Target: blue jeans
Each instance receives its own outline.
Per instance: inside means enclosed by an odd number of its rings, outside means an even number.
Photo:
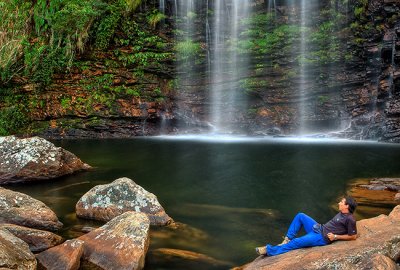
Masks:
[[[293,220],[289,228],[286,236],[291,240],[289,243],[278,246],[266,245],[267,250],[267,254],[270,256],[278,255],[296,249],[307,247],[319,246],[323,246],[328,244],[324,239],[322,234],[313,230],[313,225],[318,224],[315,220],[303,213],[298,213]],[[296,238],[296,236],[302,227],[306,230],[306,235]]]

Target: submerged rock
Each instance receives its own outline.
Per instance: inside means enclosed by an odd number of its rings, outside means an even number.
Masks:
[[[36,270],[37,263],[35,257],[31,251],[29,250],[29,246],[23,241],[12,234],[6,230],[0,229],[0,268],[10,269],[27,270]]]
[[[132,212],[127,212],[109,221],[103,226],[94,230],[87,234],[80,237],[79,240],[85,241],[83,259],[85,267],[95,267],[96,269],[115,270],[136,270],[144,268],[145,258],[149,244],[149,233],[150,223],[148,218],[144,213]]]
[[[60,244],[65,240],[62,237],[50,232],[46,231],[29,228],[11,224],[4,224],[0,225],[0,229],[3,229],[8,231],[28,244],[31,251],[34,252],[40,252]]]
[[[388,213],[394,207],[399,203],[396,197],[400,190],[400,178],[374,178],[370,179],[359,179],[355,180],[352,184],[350,184],[348,193],[357,200],[358,206],[356,213],[358,217],[362,217],[366,215],[371,217],[371,213],[381,212],[382,213]]]
[[[0,187],[0,224],[5,223],[9,223],[37,229],[51,230],[52,231],[60,229],[63,225],[58,219],[54,212],[42,202],[22,193],[16,192],[6,189]]]
[[[82,196],[76,205],[76,212],[78,217],[104,221],[108,221],[117,216],[125,212],[130,211],[142,212],[147,215],[152,225],[166,225],[172,222],[172,219],[167,215],[154,194],[148,192],[129,178],[120,178],[109,184],[96,186]]]
[[[78,158],[70,152],[58,147],[42,138],[35,137],[24,139],[19,139],[14,136],[0,137],[0,184],[6,184],[10,183],[50,179],[73,173],[73,172],[90,168],[90,166],[84,163]]]
[[[376,258],[372,256],[379,253],[393,261],[400,259],[400,205],[394,208],[390,215],[382,215],[373,218],[361,220],[357,222],[358,238],[354,241],[338,241],[328,246],[307,248],[296,250],[276,256],[270,257],[265,257],[261,256],[252,262],[242,267],[236,269],[252,270],[275,269],[302,269],[306,270],[321,269],[344,269],[348,270],[369,269],[378,269],[369,267],[376,264],[378,260],[382,260],[382,258]]]
[[[53,270],[51,269],[74,270],[78,270],[80,266],[80,260],[83,253],[83,246],[84,242],[80,240],[75,239],[73,240],[68,240],[61,245],[54,247],[36,255],[39,265],[41,269],[46,269]]]
[[[228,269],[233,266],[231,263],[223,261],[217,260],[213,258],[203,254],[198,253],[185,250],[162,248],[161,248],[150,251],[147,257],[148,262],[164,269],[172,269],[176,270],[181,269],[196,269],[203,270],[201,269],[216,270],[220,269],[223,270]]]

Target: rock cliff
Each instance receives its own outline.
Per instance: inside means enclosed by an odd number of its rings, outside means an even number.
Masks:
[[[237,66],[232,67],[229,60],[219,63],[227,68],[226,77],[211,82],[210,65],[214,53],[207,28],[214,25],[206,1],[198,1],[193,19],[194,32],[187,35],[193,42],[185,53],[193,57],[179,56],[179,24],[187,20],[187,16],[180,17],[173,13],[173,1],[167,1],[166,18],[157,28],[150,28],[142,15],[149,11],[144,8],[134,19],[136,28],[124,22],[121,28],[116,30],[113,42],[105,49],[99,50],[89,46],[85,52],[77,55],[76,62],[66,73],[54,74],[50,83],[44,86],[33,82],[23,76],[13,78],[12,96],[5,91],[1,91],[0,110],[4,114],[17,103],[21,103],[29,121],[28,125],[22,125],[17,133],[38,134],[50,138],[100,138],[127,137],[185,132],[202,132],[211,130],[209,123],[213,113],[210,89],[215,85],[222,85],[236,93],[235,100],[239,106],[220,106],[224,121],[235,127],[232,132],[260,135],[294,134],[300,131],[319,132],[335,132],[334,136],[358,139],[373,139],[397,143],[400,139],[400,69],[400,24],[399,20],[400,4],[397,0],[341,1],[321,1],[309,0],[305,12],[294,2],[276,1],[273,9],[269,8],[267,1],[253,1],[252,19],[239,21],[241,41],[229,50],[239,50]],[[233,78],[230,74],[235,70],[242,75],[236,79],[234,90],[229,86]],[[307,20],[302,23],[302,12],[307,14]],[[304,34],[308,41],[301,46]],[[300,30],[303,23],[307,31]],[[230,44],[237,42],[231,39]]]

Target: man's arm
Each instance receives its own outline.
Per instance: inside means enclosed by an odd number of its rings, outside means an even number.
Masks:
[[[353,235],[336,235],[332,233],[328,233],[327,235],[330,240],[330,241],[343,240],[349,241],[350,240],[356,240],[357,236],[357,234]]]

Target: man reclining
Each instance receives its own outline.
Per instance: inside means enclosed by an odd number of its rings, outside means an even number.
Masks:
[[[353,215],[357,205],[356,201],[351,196],[347,196],[338,203],[339,213],[328,222],[322,225],[316,222],[315,220],[303,213],[298,213],[293,220],[290,226],[283,242],[279,245],[274,246],[268,244],[262,247],[257,247],[256,251],[259,255],[272,256],[278,255],[292,250],[306,247],[321,246],[327,245],[339,240],[355,240],[357,237],[356,221]],[[300,237],[296,237],[302,226],[306,230],[306,235]]]

